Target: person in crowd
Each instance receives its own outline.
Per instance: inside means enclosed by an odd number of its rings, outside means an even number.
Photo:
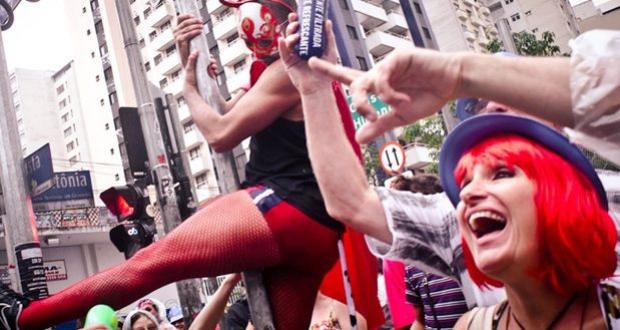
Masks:
[[[138,309],[133,311],[128,314],[123,326],[122,330],[160,330],[156,317],[149,311]]]
[[[175,328],[169,321],[167,318],[164,305],[159,301],[155,299],[151,298],[145,298],[138,301],[137,305],[137,309],[143,310],[151,313],[156,319],[161,330],[174,330]]]
[[[170,308],[167,314],[168,319],[171,324],[175,329],[180,330],[185,330],[187,329],[181,308],[180,306],[176,305]]]
[[[408,266],[405,273],[406,293],[406,298],[408,302],[414,306],[416,319],[411,329],[419,330],[424,329],[449,329],[453,328],[457,321],[468,309],[466,302],[459,284],[455,281],[447,277],[440,276],[425,272],[414,266]],[[413,176],[407,189],[413,193],[420,193],[426,195],[437,194],[443,192],[439,179],[436,175],[428,174],[422,174]]]
[[[196,125],[216,152],[229,150],[246,138],[251,137],[249,162],[246,167],[245,189],[220,197],[190,217],[162,239],[141,250],[124,263],[87,278],[45,299],[30,302],[4,286],[0,289],[1,325],[4,329],[40,329],[83,314],[87,306],[102,303],[118,308],[168,283],[188,278],[207,277],[261,268],[275,324],[278,329],[299,329],[308,327],[317,292],[326,274],[335,274],[337,283],[342,287],[342,277],[335,267],[338,257],[337,242],[345,228],[327,214],[308,156],[304,131],[304,120],[298,94],[285,72],[282,61],[278,58],[277,39],[287,22],[286,15],[296,9],[295,1],[275,0],[258,3],[254,1],[226,2],[228,6],[237,7],[240,19],[239,34],[246,42],[257,60],[251,70],[251,89],[232,104],[224,115],[217,114],[197,92],[195,68],[198,54],[189,52],[189,40],[203,29],[202,23],[188,16],[179,17],[175,35],[185,68],[184,96]],[[366,316],[369,324],[382,323],[382,314],[373,291],[375,275],[371,267],[350,267],[350,274],[357,309]],[[367,250],[361,237],[359,248],[347,250],[362,254],[358,261],[353,254],[346,258],[354,265],[376,265],[374,258]],[[341,106],[343,113],[349,112],[338,85],[334,85]],[[344,302],[344,296],[337,289],[322,288]]]

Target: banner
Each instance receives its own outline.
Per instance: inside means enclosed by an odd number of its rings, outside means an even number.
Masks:
[[[65,262],[64,260],[55,260],[51,261],[44,261],[45,276],[47,281],[55,281],[66,280],[68,277]]]

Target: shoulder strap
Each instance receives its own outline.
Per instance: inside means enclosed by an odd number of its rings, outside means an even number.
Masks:
[[[497,320],[502,315],[508,303],[505,300],[502,304],[485,307],[477,307],[471,310],[470,313],[467,329],[470,330],[493,330],[497,329],[497,325],[494,321],[498,314]]]

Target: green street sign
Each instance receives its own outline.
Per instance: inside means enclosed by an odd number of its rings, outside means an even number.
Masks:
[[[384,115],[390,111],[390,107],[384,102],[375,95],[371,93],[368,97],[369,102],[374,108],[378,116]],[[354,124],[355,130],[357,130],[363,126],[367,122],[366,119],[356,112],[352,104],[352,96],[350,95],[346,97],[352,117]]]

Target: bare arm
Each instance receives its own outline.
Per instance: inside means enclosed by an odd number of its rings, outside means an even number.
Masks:
[[[200,312],[196,317],[189,328],[189,330],[212,330],[216,328],[224,313],[228,299],[234,288],[241,278],[241,274],[231,274],[226,278],[208,303]]]
[[[289,75],[300,93],[305,121],[307,142],[312,166],[329,214],[336,219],[366,234],[391,243],[391,236],[379,197],[369,185],[362,167],[345,135],[331,86],[331,78],[315,73],[309,69],[306,62],[300,60],[290,51],[299,38],[294,33],[298,27],[298,22],[289,23],[287,40],[280,40],[279,44],[281,55],[287,66]],[[335,62],[335,44],[330,21],[325,27],[328,34],[328,46],[325,55]],[[296,20],[296,15],[290,15],[289,19]]]
[[[573,119],[570,86],[570,66],[568,58],[539,57],[524,57],[514,58],[468,53],[461,56],[462,70],[461,84],[456,94],[463,96],[472,95],[478,97],[493,100],[513,107],[569,128],[573,126]]]
[[[413,330],[423,330],[425,329],[424,316],[424,310],[422,306],[420,305],[413,305],[416,314],[416,318],[410,329]]]
[[[195,65],[198,53],[194,52],[189,56],[186,68],[186,80],[183,93],[195,123],[210,144],[216,152],[230,150],[244,139],[262,130],[285,112],[289,110],[299,102],[299,95],[285,73],[280,61],[275,62],[267,68],[254,87],[236,102],[230,111],[221,116],[212,107],[203,100],[196,87],[195,72]]]

